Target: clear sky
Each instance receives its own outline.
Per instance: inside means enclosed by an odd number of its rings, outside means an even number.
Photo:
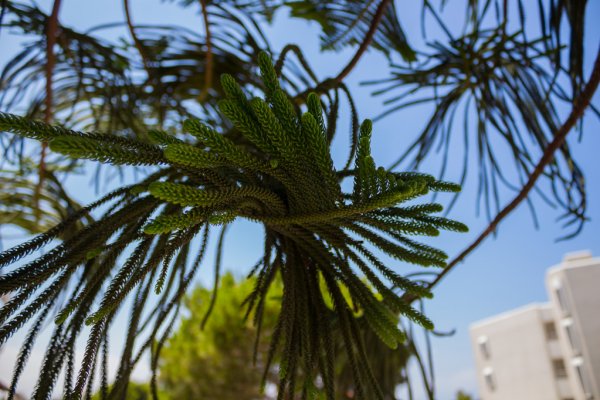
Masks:
[[[539,229],[535,229],[529,212],[523,204],[503,222],[496,237],[489,238],[445,279],[435,290],[435,298],[426,304],[426,310],[440,331],[457,330],[454,336],[434,340],[435,367],[439,399],[450,399],[459,388],[476,394],[476,376],[467,327],[475,321],[528,303],[547,301],[544,283],[545,270],[560,262],[565,252],[587,249],[600,256],[600,182],[598,154],[600,147],[600,123],[589,114],[585,124],[585,133],[580,142],[574,134],[569,139],[575,156],[586,175],[590,220],[580,235],[568,241],[555,242],[564,233],[556,219],[560,214],[537,199],[535,203],[540,221]],[[289,19],[286,11],[278,14],[274,25],[266,28],[267,35],[276,53],[287,43],[298,43],[321,78],[334,76],[354,54],[348,50],[337,53],[320,54],[318,41],[319,29],[315,24]],[[422,127],[430,114],[431,108],[419,107],[397,113],[376,123],[374,128],[373,147],[374,158],[379,165],[389,165]],[[357,103],[361,119],[376,116],[382,109],[381,99],[370,97],[371,88],[358,85],[362,81],[388,77],[387,60],[377,52],[371,50],[360,62],[347,81]],[[461,198],[450,216],[466,223],[472,231],[467,234],[445,234],[431,242],[447,251],[451,257],[468,245],[487,224],[485,217],[475,215],[476,181],[469,179]],[[64,0],[59,20],[64,24],[78,28],[86,28],[98,24],[124,20],[120,1]],[[242,221],[235,224],[226,243],[224,266],[242,275],[247,267],[256,260],[262,250],[257,238],[262,238],[260,227],[252,223]],[[157,1],[131,0],[134,21],[184,25],[194,29],[202,29],[201,18],[190,10]],[[409,37],[420,43],[418,2],[397,0],[400,18]],[[585,71],[589,71],[599,45],[600,29],[597,24],[587,23]],[[347,152],[348,111],[342,116],[338,138],[334,143],[334,153],[340,161]],[[14,339],[0,352],[0,377],[10,376],[11,359],[16,352],[18,343]],[[18,48],[19,40],[2,31],[0,38],[0,65]],[[93,188],[85,186],[88,179],[78,178],[69,189],[74,196],[84,202],[94,198]],[[453,12],[449,7],[445,15],[449,21],[460,24],[464,16],[462,2],[452,2]],[[600,0],[589,1],[588,18],[600,14]],[[25,390],[35,381],[35,368],[31,365],[23,381]],[[212,276],[210,258],[199,279],[208,285]],[[38,4],[48,11],[51,1],[42,0]],[[506,192],[502,198],[502,205],[510,200],[511,194]],[[595,95],[594,104],[600,107],[600,95]],[[436,32],[430,31],[429,39],[435,38]],[[145,375],[143,368],[138,377]]]

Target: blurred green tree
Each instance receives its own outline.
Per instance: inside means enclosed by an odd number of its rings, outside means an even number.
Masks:
[[[203,328],[202,323],[212,301],[212,291],[203,287],[196,287],[183,301],[184,315],[179,326],[163,347],[158,362],[158,388],[163,392],[166,399],[217,399],[221,400],[254,399],[271,399],[277,380],[277,360],[265,378],[272,390],[265,393],[261,388],[268,348],[281,306],[282,287],[279,279],[271,289],[263,307],[263,317],[260,337],[253,322],[254,314],[247,318],[243,304],[255,285],[255,278],[236,281],[230,272],[221,278],[218,290],[218,300],[214,305],[211,316]],[[406,381],[405,367],[411,355],[408,344],[391,350],[370,330],[363,330],[361,334],[375,378],[379,383],[385,399],[395,399],[396,387]],[[337,326],[333,325],[335,352],[339,354],[335,369],[335,385],[338,390],[339,399],[354,399],[356,390],[350,364],[343,351],[343,340]],[[320,398],[326,399],[324,393],[320,391]]]
[[[456,400],[473,400],[473,397],[465,392],[461,390],[459,391],[458,391],[456,396]]]
[[[257,331],[252,317],[245,319],[244,301],[254,288],[255,279],[246,279],[236,282],[232,273],[227,273],[221,278],[218,290],[218,299],[215,303],[210,318],[203,327],[202,319],[207,313],[211,303],[212,291],[202,287],[195,288],[183,301],[184,315],[178,328],[165,344],[160,356],[158,377],[159,387],[168,393],[168,399],[211,399],[230,400],[246,399],[250,400],[270,398],[261,393],[261,381],[264,371],[268,348],[281,306],[281,285],[272,287],[263,306],[262,334],[257,338]],[[277,371],[272,368],[266,380],[271,384],[276,381]],[[254,363],[254,351],[256,343],[256,361]]]
[[[153,399],[148,384],[143,382],[130,381],[125,395],[123,400],[148,400]],[[106,397],[106,394],[99,391],[92,396],[91,400],[101,400]],[[107,393],[111,388],[109,385],[107,388]],[[162,394],[160,398],[164,398]]]

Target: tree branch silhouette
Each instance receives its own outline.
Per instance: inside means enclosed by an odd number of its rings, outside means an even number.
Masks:
[[[369,29],[351,60],[346,65],[334,78],[327,78],[314,87],[297,94],[294,98],[294,100],[305,100],[309,93],[314,92],[322,94],[335,87],[339,86],[342,82],[356,66],[372,42],[378,27],[385,13],[385,9],[389,4],[390,0],[382,0],[377,8],[370,25]]]
[[[128,30],[136,48],[142,59],[143,64],[146,71],[149,79],[152,79],[152,72],[148,55],[141,40],[140,40],[135,31],[135,25],[134,25],[131,17],[129,4],[129,0],[123,0],[123,7],[125,15],[126,23]]]
[[[45,99],[44,122],[48,123],[52,123],[53,107],[53,86],[52,88],[54,66],[56,61],[54,50],[58,28],[58,15],[61,5],[61,0],[54,0],[52,11],[47,22],[46,35],[46,58],[45,73],[46,77],[45,88],[46,94]],[[45,140],[41,145],[40,158],[38,170],[38,182],[35,189],[33,202],[37,205],[46,174],[46,156],[48,144]],[[36,220],[39,219],[39,211],[36,211]]]
[[[207,4],[207,0],[200,0],[203,19],[205,28],[206,42],[206,53],[205,74],[205,78],[204,87],[200,95],[199,100],[201,102],[205,100],[212,85],[213,77],[214,64],[213,60],[214,58],[212,48],[212,40],[210,27],[209,22]]]
[[[600,51],[599,49],[589,80],[581,94],[576,100],[568,117],[559,129],[554,133],[554,138],[547,147],[545,151],[530,175],[528,180],[511,202],[504,207],[474,241],[458,255],[447,264],[443,271],[438,274],[436,278],[426,286],[430,289],[437,285],[448,273],[462,261],[484,241],[511,212],[517,208],[519,204],[525,200],[548,164],[554,159],[554,154],[564,143],[568,134],[582,116],[590,104],[593,96],[597,89],[600,82]],[[407,302],[411,302],[417,299],[415,295],[407,294],[403,297]]]
[[[335,81],[340,84],[344,78],[351,72],[358,63],[360,59],[368,48],[371,43],[379,25],[385,13],[385,10],[391,0],[382,0],[375,13],[368,31],[365,36],[358,49],[353,57],[340,73],[336,76]]]

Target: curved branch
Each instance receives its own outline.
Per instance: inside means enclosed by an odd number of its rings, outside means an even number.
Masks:
[[[353,57],[343,70],[336,76],[335,81],[339,83],[351,72],[371,43],[383,16],[386,8],[389,4],[391,0],[382,0],[375,13],[369,29],[366,34],[357,51]]]
[[[370,25],[369,29],[359,47],[353,57],[337,76],[333,78],[327,78],[315,86],[295,95],[293,100],[296,102],[304,102],[309,93],[313,92],[322,94],[333,88],[338,87],[346,77],[355,67],[368,48],[372,41],[379,25],[385,13],[385,9],[389,4],[391,0],[382,0],[376,10]]]
[[[140,55],[149,79],[153,78],[152,77],[152,70],[150,64],[150,60],[146,51],[143,44],[135,32],[135,28],[131,18],[129,4],[129,0],[123,0],[123,6],[126,20],[126,24],[128,28],[130,34],[134,42],[134,44]]]
[[[1,9],[0,10],[0,32],[3,25],[4,15],[5,17],[7,7],[8,5],[8,0],[2,0],[2,2],[0,5]]]
[[[52,77],[56,56],[55,58],[54,48],[56,42],[58,27],[58,15],[61,4],[61,0],[55,0],[53,6],[51,14],[47,22],[46,37],[46,55],[47,59],[45,71],[46,77],[46,83],[45,88],[46,92],[45,105],[45,114],[44,119],[46,123],[50,123],[52,118],[52,108],[53,98]]]
[[[593,96],[597,89],[600,82],[600,49],[597,54],[592,72],[586,86],[574,103],[573,107],[568,117],[563,124],[554,134],[554,138],[547,147],[530,175],[528,180],[514,199],[500,211],[487,227],[471,244],[452,260],[447,265],[441,273],[431,282],[427,286],[428,290],[436,285],[460,262],[483,242],[485,238],[495,231],[500,222],[512,212],[520,203],[526,199],[529,193],[534,187],[536,182],[543,172],[545,168],[554,158],[554,153],[563,145],[568,134],[582,116],[589,105]],[[415,301],[416,297],[409,295],[405,295],[404,299],[409,302]]]
[[[53,114],[53,89],[52,84],[53,72],[56,59],[54,49],[56,42],[58,27],[58,16],[61,4],[61,0],[54,0],[53,7],[51,13],[47,21],[46,34],[46,55],[45,78],[46,76],[45,88],[46,94],[45,99],[44,122],[51,123]],[[45,160],[48,146],[48,143],[44,141],[41,146],[39,167],[38,168],[38,182],[36,186],[33,199],[36,211],[36,220],[39,219],[39,210],[37,206],[39,197],[46,173],[46,164]]]
[[[200,0],[202,13],[205,27],[206,43],[206,53],[205,76],[205,84],[203,89],[199,97],[199,101],[202,102],[206,99],[209,90],[212,86],[213,76],[213,61],[212,40],[210,28],[209,23],[207,5],[206,0]]]

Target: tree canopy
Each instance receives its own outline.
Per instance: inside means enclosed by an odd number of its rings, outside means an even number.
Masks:
[[[588,80],[584,74],[583,28],[586,23],[586,1],[556,0],[538,1],[527,16],[522,0],[466,1],[464,26],[458,30],[443,19],[446,2],[423,1],[421,25],[425,39],[430,22],[444,35],[417,47],[404,31],[400,6],[390,0],[368,1],[183,0],[176,3],[199,12],[203,29],[191,30],[172,23],[157,25],[136,24],[127,0],[123,0],[124,23],[80,31],[59,20],[61,0],[54,0],[50,14],[26,2],[2,1],[1,30],[32,37],[4,67],[0,76],[0,148],[2,152],[0,223],[17,226],[37,236],[0,253],[0,294],[12,297],[0,310],[0,345],[20,330],[27,329],[8,394],[12,398],[36,338],[48,321],[54,321],[33,399],[51,397],[60,374],[65,374],[62,397],[76,399],[91,395],[99,381],[101,398],[125,398],[133,368],[147,354],[156,370],[160,352],[178,319],[183,299],[208,250],[209,232],[217,230],[215,284],[205,315],[228,312],[219,302],[222,253],[229,226],[241,218],[259,223],[264,229],[263,255],[249,271],[253,285],[243,303],[257,328],[265,321],[271,288],[280,287],[279,309],[267,332],[268,346],[260,364],[267,378],[276,364],[277,398],[314,398],[322,388],[327,399],[348,388],[356,399],[384,399],[403,376],[381,377],[365,346],[415,351],[408,323],[432,331],[433,324],[414,302],[431,297],[433,287],[492,232],[523,201],[533,207],[532,191],[561,210],[569,238],[579,233],[586,219],[587,200],[584,176],[565,139],[587,109],[599,114],[590,102],[600,80],[600,56]],[[400,146],[397,161],[387,169],[373,159],[371,150],[372,120],[361,120],[346,79],[370,47],[383,53],[389,61],[389,77],[366,83],[385,101],[379,119],[419,104],[432,104],[433,112],[414,142]],[[482,203],[491,224],[458,256],[449,260],[445,251],[433,247],[424,240],[444,230],[466,232],[466,225],[439,214],[445,206],[425,195],[437,192],[458,193],[470,172],[479,178],[478,203]],[[353,56],[334,77],[322,77],[296,44],[273,50],[262,28],[283,8],[293,17],[317,22],[321,29],[322,52],[353,48]],[[77,171],[83,159],[97,164],[96,181],[111,181],[115,188],[88,205],[77,204],[62,181]],[[118,314],[130,313],[117,375],[108,377],[108,342]],[[350,110],[350,146],[341,167],[331,157],[341,107]],[[449,163],[461,164],[457,183],[445,182]],[[75,351],[79,337],[87,338],[83,361],[75,366]],[[407,263],[429,268],[420,275],[409,275],[397,266]],[[424,174],[421,167],[436,154],[442,170]],[[501,207],[499,192],[514,192],[514,200]],[[500,157],[496,142],[507,146],[511,158]],[[134,171],[126,185],[113,178]],[[116,40],[106,32],[118,26],[122,31]],[[457,112],[465,115],[462,128],[454,123]],[[526,18],[538,18],[539,28],[530,28]],[[463,141],[458,152],[450,149],[456,140]],[[571,110],[565,117],[558,109],[566,104]]]
[[[220,281],[218,291],[218,301],[215,303],[211,318],[202,325],[202,318],[209,310],[212,294],[211,290],[200,287],[193,290],[183,301],[186,316],[181,320],[180,325],[166,343],[158,361],[158,376],[159,388],[164,390],[168,399],[197,398],[232,399],[267,399],[266,395],[261,394],[261,383],[270,339],[275,328],[280,307],[281,287],[273,288],[265,301],[262,312],[261,335],[257,338],[252,316],[246,320],[243,304],[247,296],[252,292],[255,282],[247,279],[237,283],[232,274],[228,273],[224,275]],[[275,384],[277,376],[276,371],[272,371],[267,375],[268,383]],[[256,350],[256,361],[253,357]]]
[[[158,371],[156,377],[161,397],[166,399],[193,398],[236,399],[267,399],[276,398],[272,390],[261,387],[264,372],[264,362],[268,355],[269,342],[276,326],[282,292],[281,279],[277,278],[275,287],[271,288],[262,310],[263,318],[260,324],[260,336],[253,322],[255,316],[248,316],[242,305],[256,283],[254,279],[235,280],[232,274],[228,272],[220,281],[217,300],[212,311],[212,317],[203,325],[202,321],[210,306],[213,293],[208,288],[198,287],[185,297],[183,304],[185,316],[172,336],[166,341],[158,358]],[[367,356],[375,378],[379,384],[385,399],[394,399],[397,386],[407,381],[406,367],[412,352],[410,343],[405,343],[396,349],[389,349],[372,331],[363,329],[361,335],[368,350]],[[334,323],[329,328],[333,334],[334,353],[338,354],[334,368],[335,387],[339,389],[336,399],[354,399],[355,385],[350,364],[345,356],[339,327]],[[273,388],[277,381],[277,368],[273,368],[265,377],[265,384]],[[321,386],[314,395],[319,399],[326,399]],[[279,356],[273,364],[280,364]]]

